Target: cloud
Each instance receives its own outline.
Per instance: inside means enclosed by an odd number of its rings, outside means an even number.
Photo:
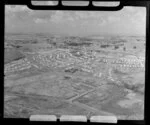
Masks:
[[[134,7],[125,7],[124,10],[130,13],[132,12],[132,13],[136,11],[136,8]]]
[[[22,11],[31,12],[34,11],[30,9],[26,6],[23,6],[19,5],[21,6],[13,5],[7,5],[5,6],[6,12],[7,13],[19,12]]]
[[[87,31],[90,35],[90,32],[96,33],[103,32],[109,32],[107,31],[114,32],[128,32],[132,30],[133,31],[143,32],[143,31],[145,24],[145,10],[141,8],[140,9],[130,8],[126,9],[125,7],[123,10],[115,12],[111,12],[85,11],[51,11],[47,10],[43,11],[39,10],[30,10],[28,7],[24,6],[14,6],[6,5],[6,13],[5,20],[7,28],[15,27],[17,31],[17,28],[21,30],[23,29],[27,29],[27,25],[28,27],[28,31],[33,29],[31,28],[30,30],[30,26],[35,28],[36,29],[40,28],[39,29],[39,31],[43,32],[47,29],[48,32],[53,32],[51,31],[58,32],[71,32],[75,33],[75,30],[79,34],[84,32],[86,35]],[[49,3],[45,1],[45,4],[53,4],[52,0]],[[36,31],[38,30],[33,30]]]
[[[44,19],[47,20],[45,19],[49,20],[55,13],[54,11],[42,11],[38,10],[36,11],[35,11],[29,15],[30,17],[31,18],[35,18]]]
[[[133,25],[133,26],[137,31],[138,33],[140,31],[145,32],[146,22],[146,13],[141,12],[143,11],[140,12],[141,11],[137,12],[134,16],[131,17],[133,18],[130,19]]]
[[[120,17],[114,16],[109,16],[108,19],[109,24],[110,23],[117,22],[121,20]]]
[[[8,20],[13,23],[13,22],[17,22],[16,23],[21,21],[21,22],[25,21],[29,19],[29,15],[34,11],[25,6],[21,6],[11,5],[6,5],[5,8],[5,19]]]
[[[98,19],[102,17],[103,15],[102,16],[101,12],[97,12],[87,11],[88,12],[84,11],[76,11],[74,14],[74,15],[76,18],[77,19]]]
[[[55,14],[54,13],[51,17],[51,22],[58,23],[62,22],[63,20],[64,12],[60,11],[56,11]]]
[[[67,11],[55,11],[55,12],[51,17],[50,21],[54,23],[67,23],[74,22],[76,19],[74,15],[73,16],[73,12]]]
[[[41,23],[47,23],[47,20],[42,19],[38,18],[37,18],[33,20],[35,21],[34,22],[38,24]]]
[[[103,26],[107,24],[107,21],[105,19],[101,19],[103,20],[99,21],[98,26]]]

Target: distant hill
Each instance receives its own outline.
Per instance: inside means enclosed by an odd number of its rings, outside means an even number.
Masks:
[[[17,60],[22,58],[26,58],[24,57],[26,56],[19,51],[13,48],[8,48],[10,49],[5,49],[4,52],[4,63],[7,64],[5,63],[10,63],[12,61]]]

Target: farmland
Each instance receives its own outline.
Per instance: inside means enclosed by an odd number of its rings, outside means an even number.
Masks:
[[[89,114],[100,115],[114,115],[118,117],[118,119],[144,119],[144,107],[145,69],[145,38],[137,36],[112,36],[96,37],[58,36],[46,34],[7,34],[5,40],[5,46],[4,87],[5,96],[4,99],[4,113],[5,117],[16,117],[27,118],[34,114],[53,114],[59,117],[62,115],[84,115],[89,116]]]

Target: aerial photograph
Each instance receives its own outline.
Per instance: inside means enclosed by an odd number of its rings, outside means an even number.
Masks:
[[[5,5],[5,29],[4,52],[4,118],[29,118],[33,115],[55,115],[58,119],[63,115],[73,115],[86,116],[88,120],[92,116],[114,116],[121,120],[144,120],[144,104],[145,82],[145,51],[146,9],[142,7],[125,7],[121,10],[117,11],[73,11],[69,10],[65,11],[61,10],[32,10],[24,5]],[[53,4],[53,2],[45,2],[45,4]]]

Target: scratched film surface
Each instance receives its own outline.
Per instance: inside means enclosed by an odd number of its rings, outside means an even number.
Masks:
[[[7,4],[5,11],[5,47],[4,52],[5,56],[4,75],[4,118],[29,118],[31,115],[42,114],[56,115],[58,118],[62,115],[86,115],[88,118],[93,115],[104,115],[108,116],[115,115],[118,119],[137,120],[142,120],[144,117],[144,100],[145,78],[145,20],[146,16],[145,9],[141,8],[137,8],[127,7],[120,11],[116,12],[99,12],[67,11],[34,11],[29,9],[25,6],[8,6]]]

